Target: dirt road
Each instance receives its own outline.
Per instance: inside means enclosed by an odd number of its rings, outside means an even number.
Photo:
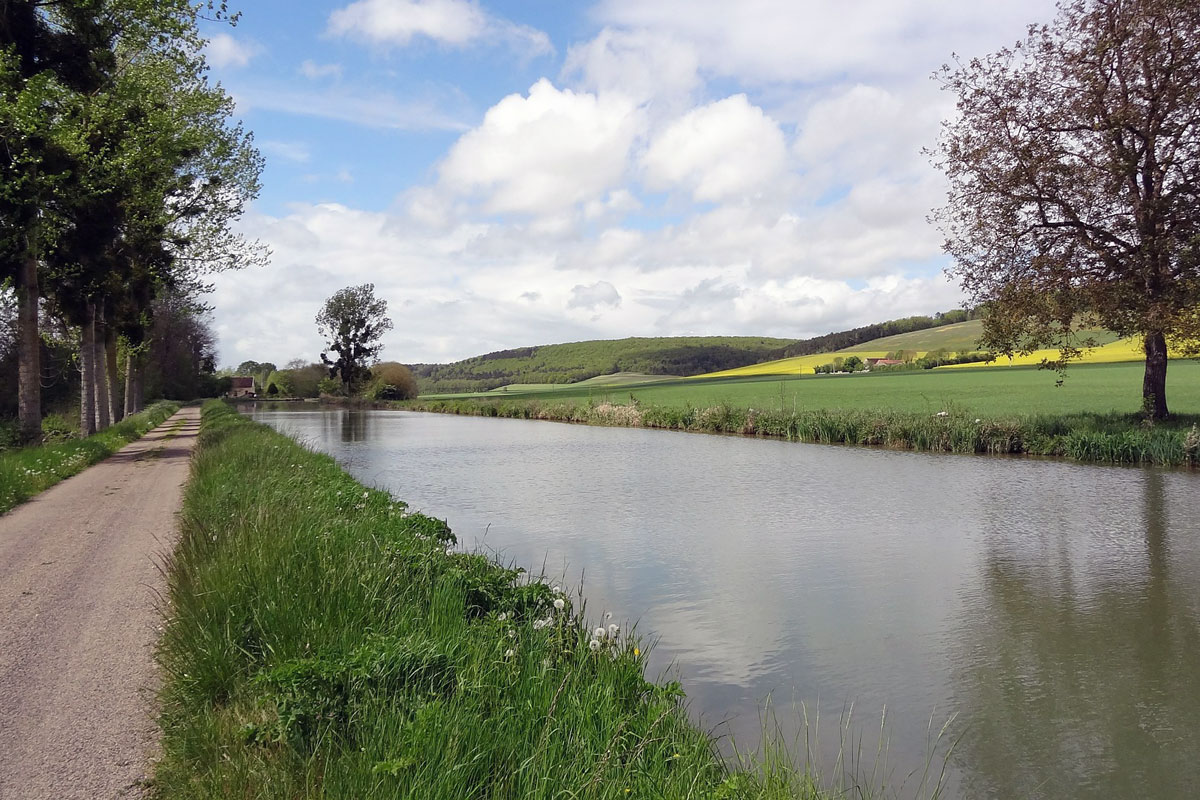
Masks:
[[[199,408],[187,408],[117,454],[48,490],[0,518],[0,800],[137,797],[141,794],[157,732],[152,708],[156,683],[153,649],[160,622],[157,604],[164,584],[159,569],[162,555],[173,543],[179,506],[199,423]]]

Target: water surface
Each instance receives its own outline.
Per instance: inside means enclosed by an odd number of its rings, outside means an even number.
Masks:
[[[956,742],[947,766],[950,796],[1062,798],[1191,798],[1200,786],[1200,475],[1186,472],[1094,466],[1035,460],[907,453],[668,432],[385,411],[271,409],[262,405],[252,415],[332,455],[362,482],[387,489],[416,509],[448,520],[464,548],[486,547],[508,560],[582,586],[591,615],[608,610],[656,640],[651,671],[670,669],[683,680],[694,717],[744,747],[758,743],[759,709],[768,695],[786,733],[800,729],[799,705],[819,715],[824,759],[837,749],[839,719],[852,707],[851,732],[862,740],[868,770],[877,750],[873,734],[886,707],[888,783],[912,797],[929,757],[929,730],[952,718],[948,734],[933,749],[933,770],[939,770],[948,744]]]

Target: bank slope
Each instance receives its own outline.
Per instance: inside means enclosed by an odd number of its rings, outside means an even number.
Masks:
[[[713,740],[685,717],[680,686],[646,681],[641,646],[622,632],[590,631],[569,598],[478,555],[452,552],[446,526],[354,481],[332,461],[215,403],[208,405],[182,519],[182,540],[168,567],[170,608],[159,656],[167,678],[163,693],[164,752],[155,782],[161,798],[257,797],[406,798],[819,798],[810,778],[771,759],[751,770],[731,771],[717,754]]]

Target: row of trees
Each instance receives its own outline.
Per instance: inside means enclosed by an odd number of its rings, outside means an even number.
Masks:
[[[258,191],[262,160],[248,133],[232,121],[233,102],[220,88],[209,85],[197,26],[200,16],[233,22],[223,3],[194,4],[188,0],[3,0],[0,9],[0,280],[15,291],[17,304],[18,412],[22,436],[31,440],[40,434],[42,373],[39,315],[58,317],[78,332],[78,362],[81,378],[80,422],[83,436],[138,408],[143,395],[145,362],[154,325],[154,309],[171,305],[171,318],[203,323],[198,298],[210,273],[264,261],[266,251],[233,231],[232,225]],[[188,336],[160,331],[165,343],[178,350],[167,358],[211,359],[211,345],[193,323]],[[118,351],[125,354],[123,393],[118,382]]]

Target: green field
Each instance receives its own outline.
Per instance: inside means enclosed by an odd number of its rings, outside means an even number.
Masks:
[[[932,414],[946,409],[984,417],[1042,414],[1115,413],[1132,414],[1140,411],[1143,364],[1135,362],[1071,366],[1062,386],[1056,386],[1056,373],[1029,367],[926,370],[825,376],[727,378],[653,381],[619,386],[581,386],[537,387],[454,397],[520,398],[559,402],[599,402],[628,403],[633,399],[644,405],[706,407],[724,405],[789,411],[795,409],[882,410]],[[1200,415],[1200,361],[1174,360],[1168,370],[1168,402],[1173,414]]]

